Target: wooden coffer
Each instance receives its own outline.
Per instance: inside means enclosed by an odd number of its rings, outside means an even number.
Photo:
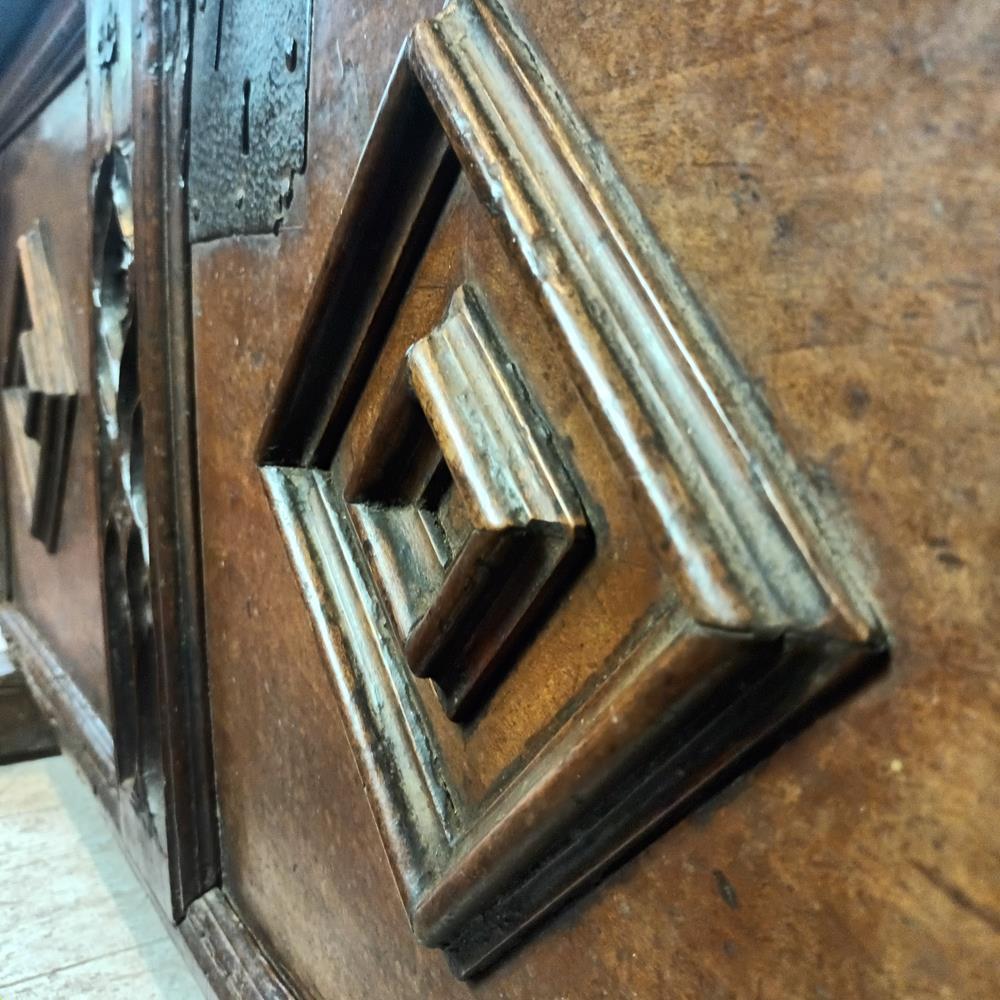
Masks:
[[[1000,823],[996,557],[1000,550],[999,11],[977,0],[868,4],[825,0],[340,2],[301,0],[51,0],[17,9],[0,35],[0,318],[6,652],[116,824],[124,850],[208,989],[224,997],[888,997],[994,998],[1000,991]]]

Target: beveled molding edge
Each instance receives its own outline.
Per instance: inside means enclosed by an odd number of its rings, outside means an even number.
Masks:
[[[36,117],[85,65],[85,0],[51,0],[48,10],[40,16],[0,80],[0,150],[5,149]]]
[[[190,903],[183,921],[172,929],[184,951],[192,958],[196,971],[220,1000],[291,1000],[300,995],[267,957],[265,951],[242,921],[223,891],[213,887]]]
[[[532,927],[677,818],[885,656],[886,638],[850,560],[738,367],[651,232],[601,147],[588,133],[499,2],[460,0],[413,31],[385,93],[261,443],[262,471],[321,645],[328,660],[354,750],[412,926],[423,944],[444,948],[457,975],[474,976],[494,962]],[[355,401],[376,328],[394,308],[454,181],[453,155],[483,202],[557,332],[582,397],[613,443],[622,467],[642,488],[637,504],[672,545],[663,563],[682,607],[654,615],[603,683],[492,802],[463,829],[429,731],[393,642],[352,521],[324,472]],[[358,247],[379,244],[366,293],[358,293]]]
[[[0,629],[8,645],[7,655],[23,675],[42,713],[52,722],[61,747],[70,753],[94,789],[106,811],[113,817],[117,817],[118,809],[117,785],[111,732],[70,676],[59,663],[58,659],[29,618],[12,604],[0,605]]]
[[[57,550],[79,390],[68,328],[59,288],[52,270],[45,232],[41,220],[36,220],[17,239],[17,283],[0,395],[10,443],[10,453],[26,506],[30,534],[41,541],[50,554]],[[20,324],[30,319],[27,328]]]

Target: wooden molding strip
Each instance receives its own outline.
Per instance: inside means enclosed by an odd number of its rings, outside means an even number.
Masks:
[[[182,938],[207,983],[221,1000],[292,1000],[298,995],[269,960],[255,938],[239,918],[222,890],[214,888],[192,902],[179,929]]]
[[[134,41],[133,112],[135,146],[132,159],[135,319],[139,328],[156,334],[143,336],[139,364],[146,440],[158,446],[147,450],[144,465],[150,553],[150,580],[160,688],[168,709],[161,714],[167,801],[167,831],[176,916],[219,878],[215,796],[203,630],[200,530],[190,314],[187,192],[180,155],[188,131],[187,94],[193,6],[148,4],[141,36]]]
[[[66,84],[84,68],[85,54],[85,5],[83,0],[53,0],[21,47],[7,71],[0,80],[0,150],[4,149],[23,130]]]
[[[8,654],[27,682],[43,714],[51,720],[59,736],[61,746],[74,757],[99,796],[105,809],[115,818],[118,813],[118,800],[112,738],[107,726],[97,714],[34,626],[25,615],[10,605],[0,607],[0,628],[8,644]]]
[[[865,637],[870,631],[868,608],[860,609],[830,571],[812,526],[793,505],[794,490],[784,489],[757,449],[747,442],[748,400],[731,400],[728,387],[745,383],[716,346],[718,341],[654,241],[620,179],[595,151],[598,147],[544,72],[500,4],[468,0],[415,28],[411,61],[474,187],[519,251],[520,260],[577,361],[587,391],[644,488],[652,516],[662,521],[677,554],[676,573],[686,581],[697,619],[732,628],[824,621],[845,637]]]

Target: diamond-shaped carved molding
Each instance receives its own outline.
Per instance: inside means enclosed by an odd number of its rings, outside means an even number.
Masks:
[[[808,717],[810,710],[883,657],[886,642],[848,551],[768,421],[750,385],[644,221],[617,173],[505,9],[493,0],[460,0],[412,32],[387,88],[262,439],[260,464],[316,630],[411,923],[421,942],[445,949],[458,975],[471,975],[490,965],[537,923]],[[635,627],[580,692],[560,708],[483,801],[470,802],[453,778],[464,737],[463,685],[491,681],[498,699],[527,654],[491,655],[529,622],[572,621],[576,555],[595,566],[614,542],[586,476],[620,476],[659,573],[659,591],[642,607]],[[485,206],[515,267],[545,316],[548,334],[616,469],[585,470],[531,402],[531,383],[514,373],[485,297],[461,288],[443,322],[384,373],[383,348],[460,171]],[[385,411],[359,447],[359,400],[375,374],[396,377]],[[453,721],[436,719],[423,696],[426,675],[440,686]],[[482,600],[469,552],[495,592],[508,584],[519,600]],[[477,703],[476,726],[488,719],[493,701]],[[521,647],[542,640],[525,628]]]
[[[491,673],[558,584],[585,540],[586,520],[572,486],[485,311],[471,286],[457,290],[446,318],[430,335],[411,347],[387,404],[346,491],[351,516],[371,558],[374,577],[401,639],[406,659],[414,674],[436,680],[449,716],[458,717],[490,681]]]
[[[78,390],[64,314],[58,288],[52,272],[40,223],[36,221],[17,241],[18,272],[2,394],[4,412],[10,440],[10,455],[28,513],[31,534],[42,541],[51,553],[57,548],[62,506]]]

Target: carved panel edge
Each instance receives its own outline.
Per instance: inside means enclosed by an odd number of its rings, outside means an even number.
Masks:
[[[17,240],[19,284],[15,301],[23,301],[24,316],[14,315],[2,392],[3,406],[11,442],[10,452],[27,506],[31,534],[43,542],[50,554],[57,549],[78,393],[71,343],[60,292],[53,274],[41,222],[36,220]],[[24,320],[30,320],[30,326],[19,328]],[[23,309],[16,305],[15,314]]]

